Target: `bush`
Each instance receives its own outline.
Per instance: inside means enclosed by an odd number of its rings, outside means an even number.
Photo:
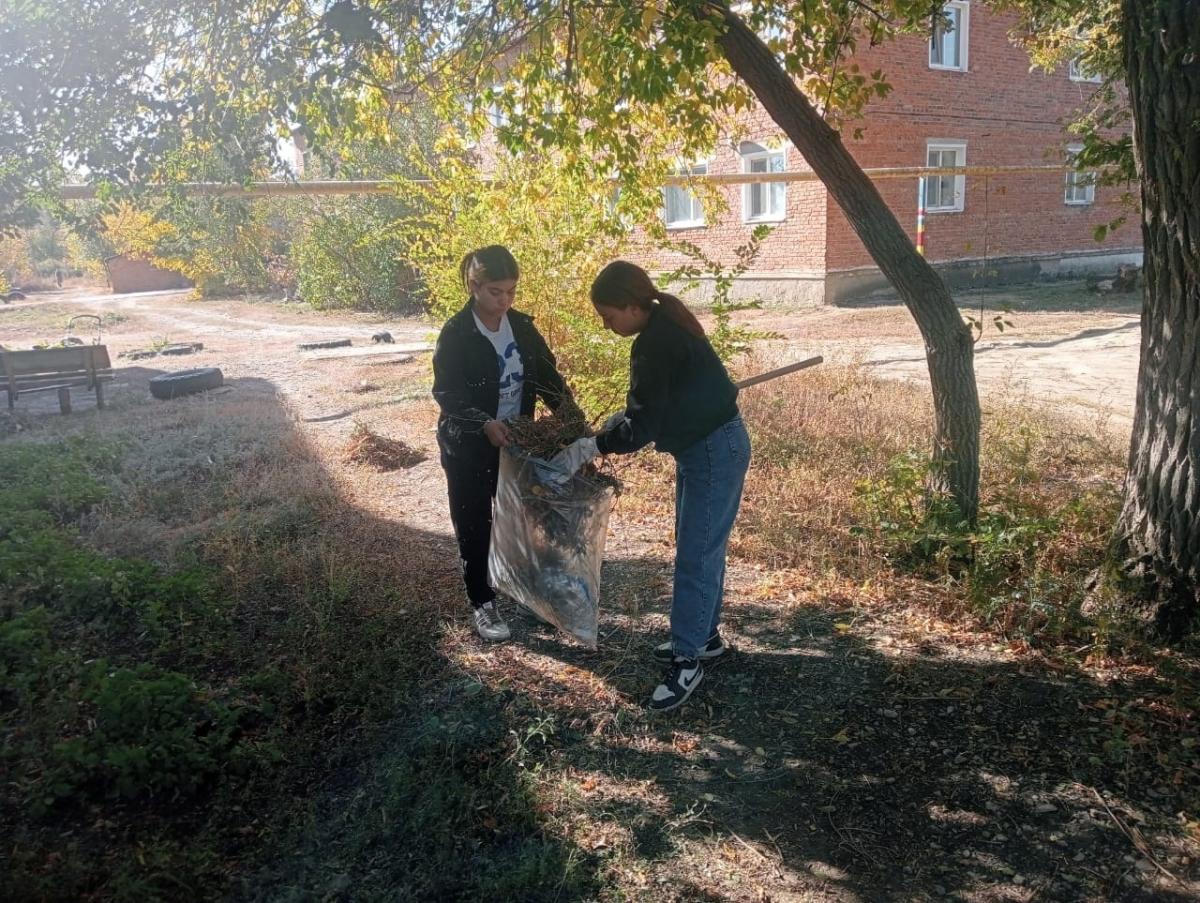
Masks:
[[[321,309],[349,308],[398,313],[411,313],[420,308],[420,293],[410,270],[404,263],[400,242],[392,223],[401,212],[396,202],[378,198],[355,199],[324,204],[301,228],[292,245],[291,254],[299,297],[312,306]]]
[[[611,185],[584,181],[554,166],[550,161],[529,157],[518,159],[503,158],[487,178],[469,161],[448,159],[430,172],[432,184],[397,182],[397,190],[414,212],[392,226],[408,261],[424,282],[430,311],[442,321],[461,308],[467,297],[458,269],[467,252],[493,243],[507,246],[522,269],[516,307],[534,316],[585,410],[597,416],[622,407],[627,380],[628,344],[605,332],[589,301],[590,283],[601,268],[626,248],[626,230],[610,209]]]
[[[1116,479],[1082,487],[1060,478],[1068,469],[1112,463],[1103,449],[1070,439],[1051,424],[1032,419],[1013,424],[998,416],[993,422],[984,443],[984,465],[993,478],[985,490],[976,524],[968,525],[949,498],[928,494],[931,461],[926,453],[908,452],[893,458],[879,477],[863,480],[856,486],[856,499],[867,523],[857,531],[874,536],[888,557],[906,570],[961,584],[968,602],[988,623],[1028,639],[1068,630],[1087,594],[1091,575],[1105,560],[1108,534],[1120,504]]]
[[[82,677],[84,710],[88,727],[82,735],[54,744],[45,783],[52,795],[60,799],[84,789],[100,796],[134,799],[140,796],[169,793],[176,798],[190,794],[223,769],[236,742],[234,737],[238,716],[231,708],[203,696],[191,680],[179,673],[161,672],[149,665],[112,669],[106,660],[93,663]]]
[[[753,341],[778,337],[772,333],[755,331],[732,325],[732,314],[738,311],[761,308],[762,300],[733,301],[731,296],[736,280],[752,267],[760,252],[763,241],[769,236],[772,227],[761,224],[754,227],[748,242],[733,251],[738,263],[728,267],[706,254],[702,248],[691,242],[667,240],[660,242],[664,248],[680,253],[692,261],[665,275],[664,279],[676,292],[696,288],[698,278],[705,274],[713,280],[713,298],[709,307],[714,319],[714,326],[709,333],[709,339],[719,357],[726,362],[750,351]]]
[[[101,217],[106,241],[113,253],[142,257],[163,268],[179,272],[191,280],[201,295],[216,295],[265,289],[268,284],[267,262],[271,254],[272,235],[267,223],[268,213],[266,205],[238,199],[197,197],[176,199],[143,207],[124,202]]]

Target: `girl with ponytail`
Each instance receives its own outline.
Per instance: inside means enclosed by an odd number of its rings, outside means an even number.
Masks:
[[[655,649],[655,657],[669,667],[647,704],[652,711],[670,711],[685,702],[704,677],[703,663],[726,652],[719,631],[727,544],[740,503],[751,445],[736,404],[737,390],[706,337],[701,324],[679,298],[659,290],[645,270],[625,260],[607,264],[592,284],[591,301],[605,326],[620,336],[636,336],[631,348],[630,383],[625,411],[611,418],[597,437],[580,440],[561,454],[565,469],[571,472],[596,455],[632,453],[653,442],[657,451],[671,454],[676,459],[676,548],[670,640]]]
[[[487,640],[507,640],[511,634],[495,605],[495,593],[488,581],[488,560],[492,522],[492,505],[498,481],[499,449],[512,441],[507,421],[518,416],[532,417],[539,398],[553,410],[574,402],[552,354],[530,316],[512,309],[519,276],[518,264],[506,247],[491,245],[466,254],[459,269],[468,298],[463,308],[446,322],[438,336],[433,362],[434,376],[433,395],[441,410],[437,431],[442,465],[446,475],[451,517],[458,544],[466,589],[478,635]]]

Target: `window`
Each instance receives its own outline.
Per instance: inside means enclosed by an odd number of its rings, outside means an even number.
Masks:
[[[705,224],[703,208],[699,199],[684,185],[669,185],[664,188],[664,221],[668,228],[685,228],[702,226]],[[700,162],[689,167],[677,170],[676,175],[706,175],[708,170],[707,162]]]
[[[965,176],[958,176],[947,174],[928,175],[925,180],[925,207],[927,212],[960,212],[964,210],[965,188]],[[965,167],[966,141],[928,141],[926,166],[934,168]]]
[[[485,112],[488,123],[494,129],[506,128],[510,123],[509,109],[510,105],[513,112],[520,114],[523,108],[521,102],[511,103],[513,86],[498,83],[493,85],[489,91],[484,92],[482,100],[486,103]]]
[[[1100,83],[1104,80],[1100,74],[1088,71],[1077,56],[1070,60],[1068,66],[1068,76],[1071,81],[1093,83]],[[1085,46],[1090,38],[1087,28],[1080,27],[1075,34],[1076,42],[1081,48]]]
[[[945,4],[940,15],[933,19],[929,51],[929,64],[930,68],[967,71],[968,63],[969,3],[959,0]]]
[[[1076,206],[1092,205],[1095,199],[1095,186],[1096,174],[1092,172],[1087,172],[1072,169],[1065,172],[1064,204]],[[1079,144],[1067,148],[1067,164],[1073,167],[1076,156],[1083,148]]]
[[[1074,58],[1070,60],[1068,67],[1068,75],[1071,81],[1093,83],[1097,84],[1102,82],[1102,75],[1089,73],[1081,64],[1079,58]]]
[[[781,221],[786,217],[786,182],[766,182],[745,185],[743,189],[743,218],[746,223]],[[752,142],[744,142],[739,149],[742,160],[743,173],[785,172],[786,168],[786,153],[784,149],[772,151]]]
[[[487,108],[487,118],[490,125],[494,128],[501,128],[506,127],[509,123],[508,115],[502,108],[498,101],[492,101]]]

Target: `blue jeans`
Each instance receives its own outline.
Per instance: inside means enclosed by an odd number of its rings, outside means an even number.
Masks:
[[[676,551],[672,605],[670,618],[673,650],[678,657],[693,658],[718,628],[723,602],[726,552],[728,541],[740,504],[745,476],[750,462],[750,440],[741,417],[736,416],[706,437],[676,455]]]

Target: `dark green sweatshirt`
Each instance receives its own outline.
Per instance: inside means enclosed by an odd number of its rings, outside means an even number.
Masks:
[[[654,306],[646,327],[636,338],[631,349],[630,382],[624,422],[596,437],[597,447],[602,454],[633,452],[653,442],[659,452],[678,453],[706,436],[738,414],[736,402],[737,390],[707,339],[694,336],[674,321],[661,308]]]

